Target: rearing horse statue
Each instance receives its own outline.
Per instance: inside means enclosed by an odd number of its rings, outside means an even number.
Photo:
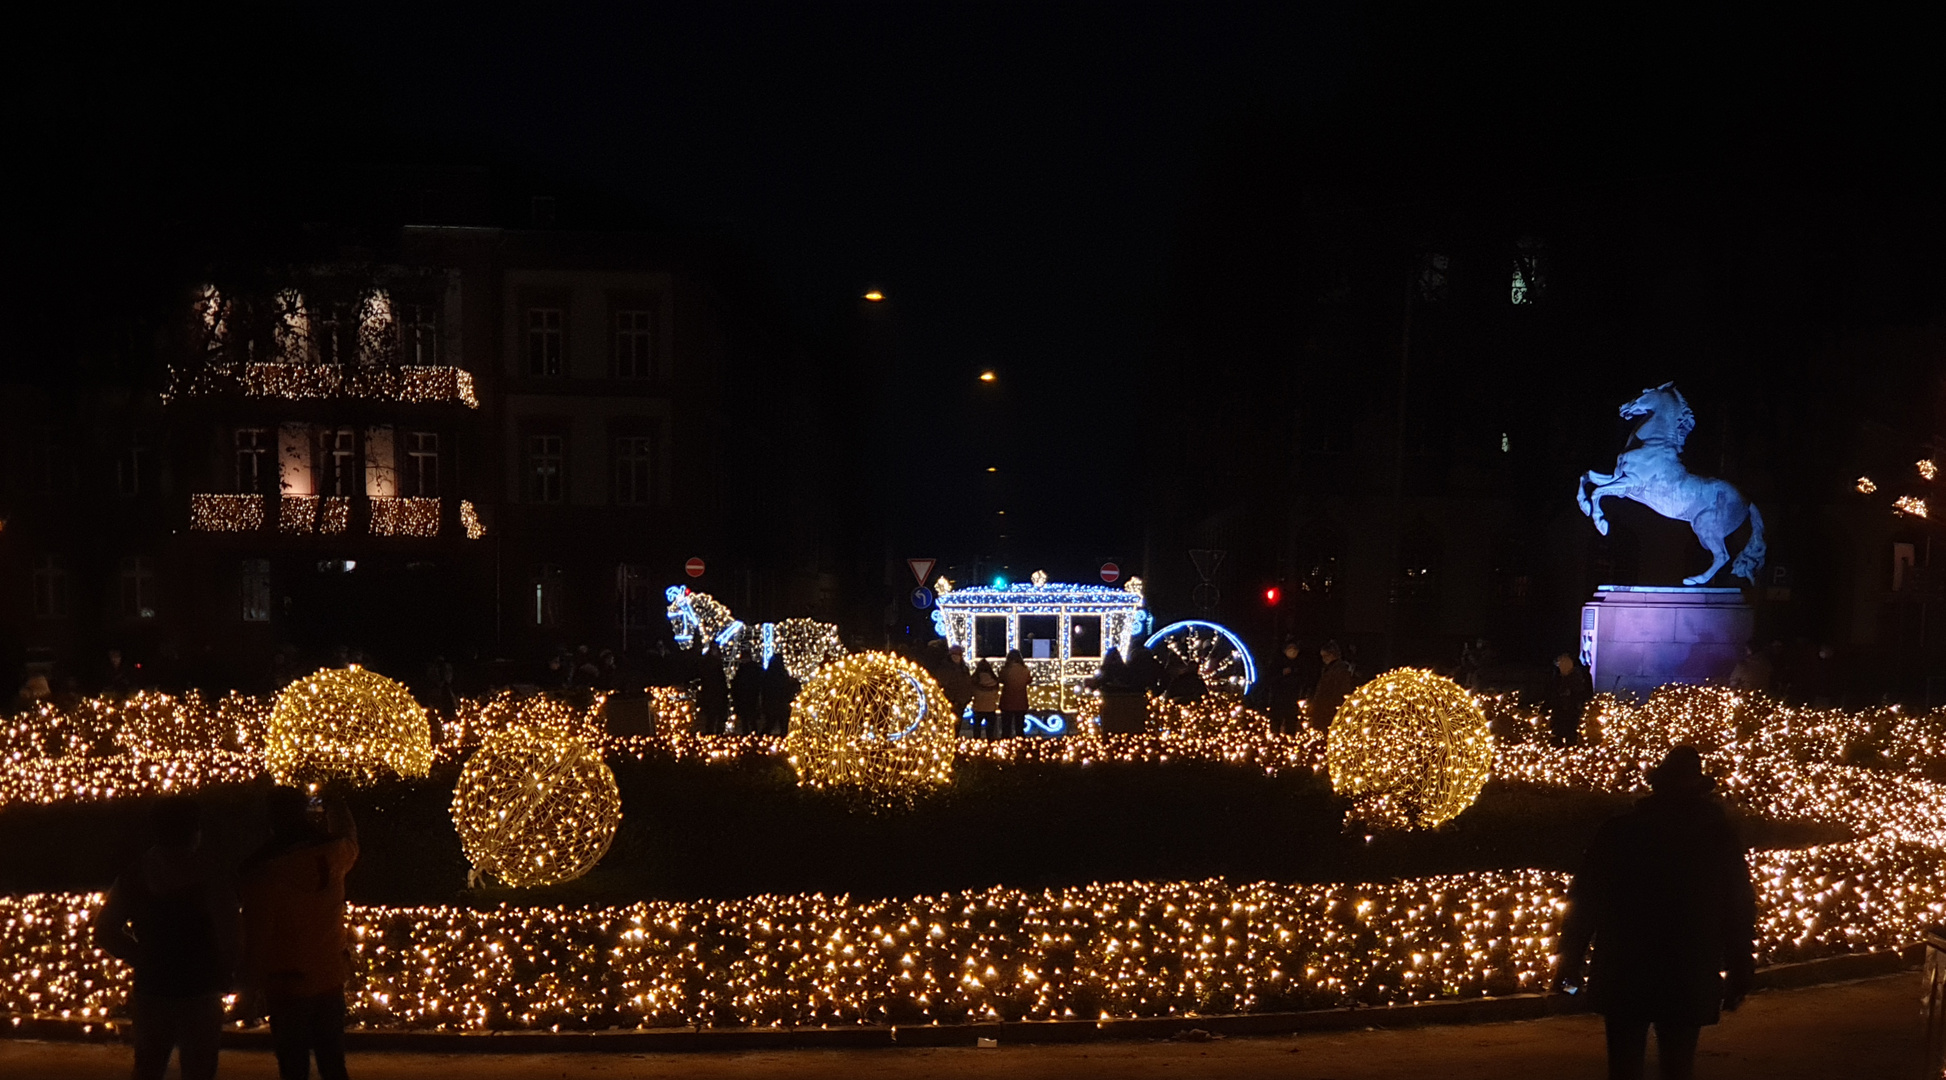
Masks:
[[[1724,540],[1748,518],[1751,525],[1750,537],[1735,559],[1730,572],[1753,583],[1766,555],[1763,520],[1757,508],[1727,481],[1690,474],[1678,457],[1695,423],[1693,412],[1671,382],[1645,390],[1639,397],[1621,407],[1619,414],[1624,419],[1647,417],[1633,430],[1629,445],[1618,457],[1613,474],[1586,471],[1577,483],[1577,505],[1603,536],[1610,530],[1599,502],[1606,497],[1631,498],[1668,518],[1687,521],[1713,560],[1707,571],[1684,579],[1685,585],[1703,585],[1712,579],[1731,560]]]

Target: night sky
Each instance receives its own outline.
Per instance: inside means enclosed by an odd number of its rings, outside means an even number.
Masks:
[[[28,196],[15,203],[20,249],[9,306],[23,305],[42,269],[142,272],[142,239],[203,231],[304,182],[318,162],[409,161],[513,167],[564,189],[599,189],[681,229],[727,236],[752,257],[801,333],[815,337],[874,286],[891,297],[905,408],[946,408],[983,367],[998,369],[1018,419],[1045,403],[1063,445],[1028,448],[1039,472],[1014,511],[1055,550],[1129,553],[1138,514],[1073,521],[1070,492],[1096,488],[1098,505],[1136,508],[1140,457],[1162,417],[1109,421],[1141,406],[1143,387],[1194,374],[1157,369],[1184,225],[1235,147],[1238,117],[1286,116],[1292,133],[1320,120],[1339,140],[1298,148],[1341,182],[1414,183],[1449,169],[1456,184],[1548,184],[1571,174],[1622,177],[1762,154],[1808,174],[1871,171],[1889,154],[1936,136],[1915,35],[1853,14],[1841,25],[1811,15],[1617,22],[1547,5],[1482,14],[1386,5],[779,5],[707,3],[596,11],[558,5],[514,17],[473,7],[332,6],[301,10],[57,17],[19,59],[21,101],[12,114]],[[954,490],[970,478],[915,466],[911,482]],[[51,336],[8,359],[15,366],[64,341]]]

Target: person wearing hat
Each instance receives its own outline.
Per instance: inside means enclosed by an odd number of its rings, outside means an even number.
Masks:
[[[1655,1027],[1660,1075],[1675,1080],[1691,1077],[1700,1028],[1717,1022],[1720,1012],[1737,1009],[1748,990],[1754,970],[1755,896],[1741,842],[1720,803],[1710,795],[1715,781],[1703,772],[1700,753],[1693,746],[1677,746],[1647,774],[1653,793],[1599,828],[1569,888],[1556,987],[1575,994],[1585,981],[1594,1008],[1605,1016],[1610,1080],[1636,1080],[1644,1075],[1648,1028]]]

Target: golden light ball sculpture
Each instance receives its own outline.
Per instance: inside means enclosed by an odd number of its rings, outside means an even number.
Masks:
[[[1372,824],[1431,830],[1458,815],[1475,801],[1490,775],[1495,750],[1482,706],[1454,681],[1425,670],[1402,668],[1385,673],[1360,688],[1341,705],[1327,737],[1326,763],[1334,790],[1353,799],[1353,815]]]
[[[937,682],[919,665],[887,653],[867,652],[829,661],[812,673],[795,699],[785,749],[802,786],[851,790],[881,802],[907,798],[923,789],[951,782],[957,720]]]
[[[621,803],[616,778],[597,750],[582,740],[542,728],[512,727],[488,734],[462,770],[450,811],[465,852],[474,869],[470,882],[487,873],[509,885],[522,888],[566,882],[588,873],[609,849],[621,818]]]
[[[277,695],[268,721],[265,739],[266,766],[279,783],[294,783],[338,777],[365,783],[390,773],[401,777],[424,777],[429,773],[433,755],[429,717],[402,684],[355,665],[342,669],[324,669],[292,683]]]

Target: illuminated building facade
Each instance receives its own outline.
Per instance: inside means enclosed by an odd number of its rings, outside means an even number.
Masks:
[[[432,658],[516,661],[497,675],[519,679],[558,647],[645,647],[667,634],[660,592],[694,556],[744,604],[770,587],[726,536],[763,536],[762,499],[727,498],[728,462],[745,460],[725,429],[721,383],[733,362],[751,368],[756,328],[770,325],[712,277],[719,265],[647,233],[544,227],[404,226],[303,263],[184,282],[173,322],[123,375],[85,391],[6,388],[34,422],[7,431],[0,516],[0,660],[94,689],[110,679],[98,668],[110,647],[145,665],[135,682],[268,687],[279,650],[324,662],[341,646],[408,673]],[[761,508],[726,522],[723,505]]]

